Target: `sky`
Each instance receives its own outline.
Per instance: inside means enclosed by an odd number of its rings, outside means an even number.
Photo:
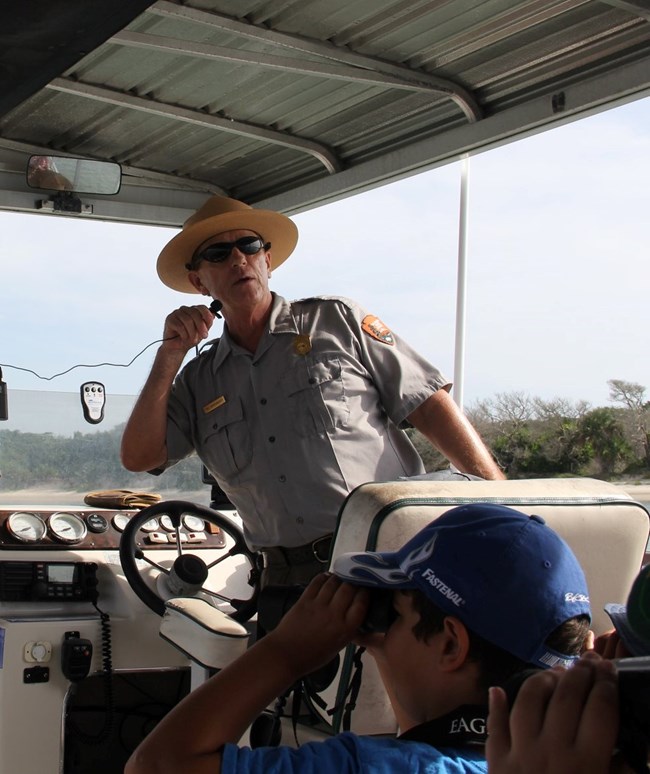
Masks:
[[[472,157],[470,165],[467,306],[464,395],[465,407],[506,392],[521,392],[547,399],[585,400],[596,406],[609,405],[607,379],[618,378],[650,386],[649,324],[650,97]],[[114,363],[123,366],[161,336],[164,318],[174,307],[199,300],[163,287],[154,271],[157,254],[176,231],[170,229],[86,221],[73,218],[0,212],[0,363],[8,389],[79,392],[80,383],[94,379],[105,384],[107,395],[136,395],[153,360],[154,344],[129,367],[76,368],[64,376],[45,380],[7,366],[19,366],[49,378],[78,364]],[[289,299],[315,295],[344,295],[356,300],[452,378],[454,373],[454,350],[460,163],[454,163],[293,217],[301,231],[298,247],[289,260],[272,274],[271,287]]]

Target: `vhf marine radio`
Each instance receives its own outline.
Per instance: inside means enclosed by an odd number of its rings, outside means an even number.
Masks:
[[[41,602],[45,601],[56,602],[97,602],[97,564],[82,562],[2,561],[0,565],[0,601],[11,602]]]

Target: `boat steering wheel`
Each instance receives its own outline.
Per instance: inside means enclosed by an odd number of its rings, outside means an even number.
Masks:
[[[249,619],[257,611],[257,597],[259,593],[259,573],[256,566],[256,556],[246,545],[242,530],[222,514],[207,507],[185,501],[176,500],[157,503],[142,510],[130,518],[122,533],[119,549],[120,560],[126,579],[135,593],[149,608],[160,616],[165,613],[165,598],[187,596],[198,596],[210,598],[214,603],[226,602],[234,611],[227,611],[231,618],[241,623]],[[151,551],[146,554],[142,544],[143,533],[138,534],[141,527],[148,521],[163,515],[168,516],[178,536],[183,516],[195,516],[216,526],[232,540],[231,548],[224,548],[220,557],[208,565],[200,555],[204,552],[191,553],[192,544],[176,542],[177,555],[171,567],[165,567],[157,563],[150,557],[157,552]],[[252,589],[251,598],[237,599],[210,588],[206,583],[211,568],[236,555],[243,555],[250,565],[248,582]],[[138,566],[138,560],[142,560],[159,573],[154,577],[157,593],[147,581]],[[164,595],[160,594],[162,581]]]

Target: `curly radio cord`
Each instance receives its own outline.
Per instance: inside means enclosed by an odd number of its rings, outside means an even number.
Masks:
[[[90,734],[81,730],[76,724],[72,723],[76,737],[88,745],[99,745],[110,739],[113,733],[115,721],[115,707],[113,685],[112,650],[111,637],[110,616],[104,612],[93,601],[93,605],[99,614],[102,640],[102,655],[105,710],[105,720],[103,728],[96,734]],[[72,690],[76,690],[76,685],[73,683]]]

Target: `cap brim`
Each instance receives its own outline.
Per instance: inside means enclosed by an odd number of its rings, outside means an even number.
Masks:
[[[628,619],[626,606],[612,603],[605,606],[605,610],[609,616],[624,645],[633,657],[650,656],[650,642],[637,634],[631,626]]]
[[[335,558],[330,571],[338,577],[352,584],[371,587],[399,589],[400,588],[414,588],[415,584],[402,572],[397,563],[395,553],[382,553],[365,552],[361,553],[345,553]]]

